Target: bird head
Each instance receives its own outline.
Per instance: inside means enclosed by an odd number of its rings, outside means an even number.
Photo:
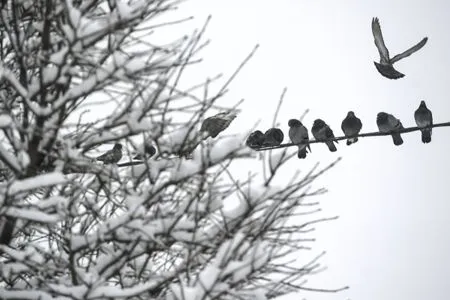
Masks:
[[[388,117],[388,114],[384,112],[381,112],[377,114],[377,123],[382,122],[383,122],[383,123],[387,121]]]
[[[353,111],[349,111],[347,115],[349,117],[354,117],[355,115]]]
[[[420,107],[423,108],[427,108],[426,104],[424,100],[422,100],[420,104]]]
[[[116,143],[113,148],[115,150],[122,150],[122,145],[120,143]]]
[[[326,123],[321,119],[316,119],[314,122],[313,126],[316,127],[322,127],[326,125]]]
[[[301,121],[300,121],[296,119],[290,119],[288,122],[288,126],[291,127],[301,127],[302,125]]]

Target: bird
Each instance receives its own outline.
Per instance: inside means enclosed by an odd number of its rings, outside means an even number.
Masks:
[[[394,63],[404,58],[409,56],[415,52],[419,50],[427,43],[428,37],[423,38],[419,43],[412,47],[402,53],[396,55],[392,58],[390,58],[388,49],[385,45],[382,34],[381,29],[379,22],[379,19],[375,17],[372,20],[372,32],[374,37],[374,41],[379,53],[380,57],[380,63],[374,62],[377,69],[380,74],[390,79],[398,79],[404,77],[405,75],[395,69],[393,66]]]
[[[200,131],[203,139],[207,139],[209,137],[215,138],[219,133],[225,130],[236,117],[236,114],[231,112],[223,112],[207,118],[202,123]]]
[[[108,151],[96,158],[96,160],[101,161],[105,164],[114,164],[118,162],[122,157],[122,146],[120,143],[116,143],[112,149]]]
[[[253,149],[257,149],[261,147],[262,147],[264,140],[264,135],[260,130],[256,130],[250,134],[246,141],[246,145],[251,148]]]
[[[278,128],[270,128],[264,133],[264,137],[263,146],[266,147],[273,146],[277,146],[281,144],[284,138],[284,135],[282,131]]]
[[[345,119],[342,121],[341,128],[344,133],[345,136],[348,137],[346,144],[350,145],[357,142],[359,138],[354,136],[358,135],[362,128],[362,123],[360,119],[356,117],[353,111],[349,111]]]
[[[386,112],[380,112],[377,116],[376,122],[380,132],[385,133],[391,133],[393,139],[394,145],[398,146],[402,144],[403,144],[403,140],[399,132],[398,131],[404,128],[402,124],[399,119],[395,118],[393,115],[385,113]]]
[[[133,158],[133,159],[140,160],[151,158],[152,156],[156,154],[156,148],[152,145],[146,143],[144,146],[144,153],[137,153]]]
[[[290,119],[288,122],[288,126],[290,127],[289,132],[289,137],[292,142],[292,143],[296,144],[304,142],[309,142],[308,130],[307,129],[299,120],[295,119]],[[298,159],[302,159],[306,158],[307,151],[307,147],[311,153],[311,149],[309,143],[306,144],[304,144],[298,145]]]
[[[432,128],[423,128],[433,124],[432,112],[428,109],[425,103],[426,102],[422,100],[417,110],[416,110],[414,115],[417,126],[421,128],[422,141],[423,143],[427,143],[431,142],[431,140]]]
[[[324,121],[320,119],[316,119],[313,124],[311,131],[313,135],[316,140],[322,140],[326,139],[335,138],[335,137],[332,130],[331,129]],[[338,141],[334,141],[330,140],[325,142],[331,152],[334,152],[338,150],[334,144],[334,142],[338,143]]]

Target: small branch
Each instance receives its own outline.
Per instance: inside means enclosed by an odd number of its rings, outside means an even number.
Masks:
[[[375,132],[365,133],[353,136],[352,137],[356,137],[360,138],[364,137],[385,136],[391,135],[393,133],[400,133],[400,134],[418,131],[425,128],[444,127],[450,127],[450,122],[446,122],[444,123],[439,123],[431,125],[423,128],[415,127],[404,128],[404,129],[393,132],[386,133],[380,132]],[[315,140],[310,140],[306,143],[300,143],[296,144],[292,143],[288,143],[282,144],[278,146],[268,147],[263,147],[253,150],[260,151],[269,150],[273,149],[284,148],[299,145],[306,144],[323,143],[329,141],[336,141],[345,140],[349,138],[345,136],[340,136],[334,138]]]

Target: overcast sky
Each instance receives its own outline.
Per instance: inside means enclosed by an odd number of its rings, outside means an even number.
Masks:
[[[260,130],[270,127],[273,112],[283,88],[289,88],[280,114],[281,126],[287,139],[287,119],[301,115],[305,109],[311,109],[303,123],[310,129],[315,118],[322,118],[331,126],[336,135],[341,135],[340,125],[348,110],[353,110],[363,123],[363,132],[376,131],[376,114],[382,110],[399,117],[405,127],[415,126],[413,113],[423,98],[432,111],[435,123],[450,121],[450,84],[448,75],[450,68],[450,8],[446,1],[379,0],[375,1],[269,0],[230,0],[224,1],[190,0],[181,5],[180,15],[194,15],[197,19],[191,23],[199,27],[210,13],[213,17],[205,35],[213,41],[203,53],[204,63],[196,68],[196,83],[219,72],[229,75],[257,43],[261,48],[232,85],[227,98],[231,104],[244,97],[241,113],[228,130],[236,131],[253,125],[258,119],[262,120]],[[350,147],[341,142],[336,153],[330,153],[325,145],[314,145],[312,154],[305,160],[293,161],[292,168],[307,171],[316,161],[326,164],[342,155],[343,161],[315,183],[315,187],[325,186],[330,192],[320,198],[327,216],[340,215],[340,220],[319,226],[317,234],[316,253],[326,249],[327,254],[322,261],[329,269],[310,280],[308,287],[333,288],[349,285],[350,290],[337,294],[323,294],[305,293],[289,296],[284,299],[330,299],[399,300],[447,299],[450,292],[450,231],[449,212],[450,128],[438,128],[433,131],[431,144],[422,144],[418,132],[403,135],[404,144],[398,148],[394,146],[390,137],[364,138]],[[371,31],[371,21],[374,16],[379,17],[386,44],[392,56],[405,50],[428,36],[428,43],[418,52],[396,64],[396,68],[407,76],[399,80],[390,80],[383,77],[376,71],[372,61],[379,59]]]

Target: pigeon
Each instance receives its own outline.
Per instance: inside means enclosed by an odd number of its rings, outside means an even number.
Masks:
[[[385,113],[386,112],[381,112],[379,113],[378,113],[376,122],[380,132],[385,133],[392,133],[392,137],[393,139],[394,145],[398,146],[404,143],[403,142],[400,133],[396,132],[404,128],[402,124],[399,119],[395,118],[393,115]]]
[[[432,128],[423,128],[433,124],[432,113],[427,107],[425,103],[426,102],[422,100],[418,109],[416,110],[414,115],[417,126],[421,128],[422,140],[423,143],[427,143],[431,142],[431,140]]]
[[[289,132],[289,137],[292,142],[292,143],[297,144],[303,142],[309,142],[308,130],[307,129],[299,120],[295,119],[290,119],[288,122],[288,126],[290,127]],[[307,144],[303,144],[298,146],[298,158],[302,159],[306,158],[307,151],[307,147],[311,153],[311,149],[309,143]]]
[[[105,164],[114,164],[118,162],[122,157],[122,146],[120,143],[116,143],[113,148],[114,149],[109,150],[105,153],[96,158],[96,160],[101,161]]]
[[[134,156],[133,159],[140,160],[151,158],[152,156],[156,154],[156,149],[153,145],[147,144],[145,144],[144,147],[144,153],[139,153]]]
[[[335,138],[335,137],[332,130],[331,129],[324,121],[320,119],[316,119],[313,124],[311,131],[313,135],[316,140],[322,140],[326,139]],[[334,152],[338,150],[334,144],[334,142],[338,143],[338,141],[326,141],[325,143],[328,147],[331,152]]]
[[[263,146],[266,147],[273,146],[277,146],[281,144],[284,138],[284,135],[282,131],[278,128],[271,128],[265,132],[264,137]]]
[[[264,140],[264,135],[261,131],[257,130],[250,134],[246,141],[246,145],[252,149],[257,149],[261,147],[262,147]]]
[[[377,69],[380,74],[390,79],[398,79],[406,76],[395,69],[394,70],[393,64],[398,61],[404,58],[409,56],[415,52],[421,49],[426,43],[428,39],[427,37],[423,38],[419,43],[407,50],[402,53],[398,54],[392,58],[390,58],[388,49],[385,46],[378,18],[372,18],[372,32],[374,37],[374,41],[379,53],[380,57],[380,63],[374,62]]]
[[[345,119],[342,121],[341,128],[344,133],[345,136],[348,137],[346,145],[350,145],[358,141],[358,137],[354,136],[358,135],[362,128],[362,123],[360,119],[356,117],[353,111],[349,111]]]
[[[203,139],[207,139],[209,137],[215,138],[219,133],[225,130],[236,117],[236,114],[227,112],[223,112],[207,118],[202,123],[200,131]]]

